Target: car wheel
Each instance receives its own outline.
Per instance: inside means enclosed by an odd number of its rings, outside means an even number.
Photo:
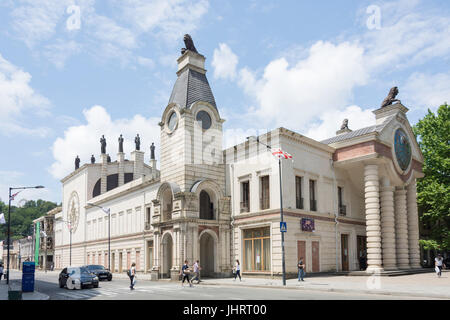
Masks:
[[[112,277],[110,277],[109,276],[108,281],[111,281],[112,279]]]

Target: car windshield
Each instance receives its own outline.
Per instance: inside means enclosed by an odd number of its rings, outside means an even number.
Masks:
[[[87,274],[85,273],[90,274],[90,272],[87,268],[83,267],[80,267],[80,270],[82,274]]]
[[[103,266],[99,265],[91,265],[87,267],[90,269],[88,270],[103,270],[104,268]]]

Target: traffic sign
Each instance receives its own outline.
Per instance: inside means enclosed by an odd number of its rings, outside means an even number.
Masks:
[[[287,226],[286,222],[280,222],[280,232],[287,232]]]

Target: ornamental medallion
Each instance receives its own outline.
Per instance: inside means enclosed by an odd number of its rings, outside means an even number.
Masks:
[[[396,130],[394,140],[395,155],[396,155],[397,162],[400,168],[404,171],[407,169],[411,161],[411,146],[408,138],[406,134],[403,130],[399,128],[399,129]]]
[[[77,192],[73,191],[71,195],[69,201],[68,215],[67,219],[69,223],[70,221],[70,226],[72,233],[76,231],[78,225],[79,219],[79,210],[80,212],[79,200]]]

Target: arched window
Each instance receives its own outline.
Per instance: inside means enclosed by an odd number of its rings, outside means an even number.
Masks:
[[[171,220],[172,217],[173,203],[172,193],[170,188],[166,188],[163,193],[162,196],[162,206],[163,216],[162,214],[163,221],[167,221]]]
[[[200,219],[204,219],[213,220],[214,218],[214,212],[213,203],[211,202],[209,194],[205,191],[204,190],[200,192]]]

